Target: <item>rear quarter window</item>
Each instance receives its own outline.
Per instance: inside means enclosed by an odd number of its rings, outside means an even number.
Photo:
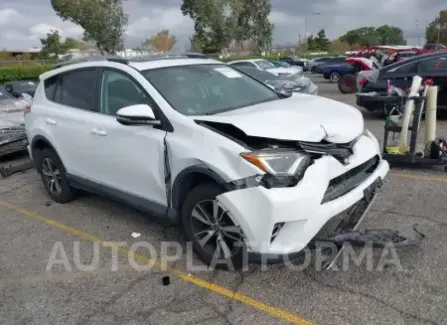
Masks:
[[[48,100],[54,101],[55,97],[56,85],[58,80],[58,76],[54,76],[50,78],[49,78],[44,81],[44,87],[45,95]]]

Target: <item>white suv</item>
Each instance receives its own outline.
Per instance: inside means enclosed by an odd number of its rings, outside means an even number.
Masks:
[[[147,212],[154,217],[181,225],[199,257],[208,264],[216,260],[237,265],[247,251],[250,258],[268,256],[272,257],[299,252],[310,244],[330,221],[337,220],[337,230],[355,228],[372,201],[376,190],[390,169],[387,162],[381,159],[379,145],[375,137],[365,129],[361,113],[355,108],[340,102],[316,96],[298,93],[285,97],[263,84],[223,63],[214,60],[178,56],[134,61],[105,57],[65,64],[41,75],[32,107],[25,114],[25,122],[30,145],[29,150],[48,193],[55,202],[66,203],[75,198],[76,190],[80,189],[106,196]],[[338,217],[352,207],[359,207],[356,213],[343,218]]]

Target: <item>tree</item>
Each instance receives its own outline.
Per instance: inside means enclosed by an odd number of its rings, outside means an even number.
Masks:
[[[73,39],[68,39],[63,42],[59,33],[59,31],[50,31],[45,38],[40,39],[42,46],[42,48],[40,52],[40,56],[45,59],[57,59],[60,55],[67,54],[68,50],[74,48],[74,44]]]
[[[447,44],[447,10],[442,10],[444,11],[440,11],[439,16],[435,18],[432,22],[429,23],[426,29],[426,35],[427,43],[434,43]]]
[[[204,50],[210,51],[223,52],[229,47],[232,41],[242,42],[249,41],[255,44],[258,52],[266,52],[272,47],[272,38],[273,26],[268,20],[271,10],[270,0],[183,0],[181,8],[183,14],[193,19],[195,31],[194,38],[197,44]]]
[[[351,46],[348,43],[340,41],[339,39],[332,41],[330,45],[330,51],[333,52],[340,53],[344,53],[351,50]]]
[[[315,51],[317,48],[316,49],[316,44],[315,39],[313,35],[310,35],[307,39],[307,50],[311,51]]]
[[[325,30],[323,29],[321,29],[317,34],[316,38],[314,39],[315,47],[316,50],[325,51],[327,51],[328,50],[331,43],[327,38],[325,34]]]
[[[373,27],[362,27],[354,30],[350,30],[339,38],[340,41],[348,43],[350,46],[355,45],[367,46],[384,45],[404,45],[407,43],[403,37],[403,32],[400,28],[395,26],[384,25],[377,28]]]
[[[127,22],[127,15],[124,13],[122,4],[124,0],[51,0],[52,6],[58,16],[66,21],[70,21],[78,25],[84,29],[84,40],[94,40],[97,47],[102,53],[112,54],[123,48],[124,29]]]
[[[161,52],[166,52],[171,51],[174,47],[176,43],[176,37],[170,34],[171,33],[167,30],[162,30],[145,41],[142,45],[145,48],[150,48],[153,50]]]
[[[269,20],[269,16],[271,12],[271,5],[270,0],[239,0],[242,4],[242,8],[239,12],[239,15],[237,21],[237,26],[235,30],[235,39],[238,41],[249,41],[257,48],[257,52],[267,52],[271,50],[274,25]]]

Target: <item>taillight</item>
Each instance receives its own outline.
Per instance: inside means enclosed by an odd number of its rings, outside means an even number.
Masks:
[[[24,112],[26,113],[30,113],[31,111],[31,106],[29,105],[28,104],[25,108]]]

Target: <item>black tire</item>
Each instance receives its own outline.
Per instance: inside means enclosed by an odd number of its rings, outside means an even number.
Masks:
[[[339,78],[340,80],[341,74],[338,72],[334,71],[330,73],[329,77],[329,81],[332,83],[338,82]]]
[[[202,262],[213,268],[227,270],[241,270],[247,262],[247,251],[242,232],[238,245],[231,246],[235,251],[231,258],[227,259],[216,257],[217,247],[217,235],[212,237],[209,241],[213,241],[216,236],[216,250],[212,253],[201,245],[196,237],[194,224],[197,220],[193,219],[193,211],[199,203],[206,202],[213,200],[219,195],[225,192],[221,187],[213,184],[200,184],[191,190],[186,197],[181,208],[181,223],[186,235],[188,241],[192,242],[193,249]]]
[[[311,69],[311,73],[314,74],[316,73],[316,68],[314,65]]]
[[[64,204],[69,202],[73,200],[76,196],[76,190],[71,187],[66,176],[66,170],[60,159],[56,153],[52,149],[46,148],[36,154],[36,165],[38,172],[39,172],[46,191],[52,200],[58,203]],[[49,160],[54,164],[55,170],[59,171],[60,178],[59,176],[60,191],[56,192],[50,188],[49,180],[48,176],[45,175],[46,171],[46,167]]]
[[[346,94],[350,94],[354,93],[358,91],[357,86],[356,76],[352,74],[346,74],[342,76],[341,76],[338,82],[338,87],[341,93]]]

